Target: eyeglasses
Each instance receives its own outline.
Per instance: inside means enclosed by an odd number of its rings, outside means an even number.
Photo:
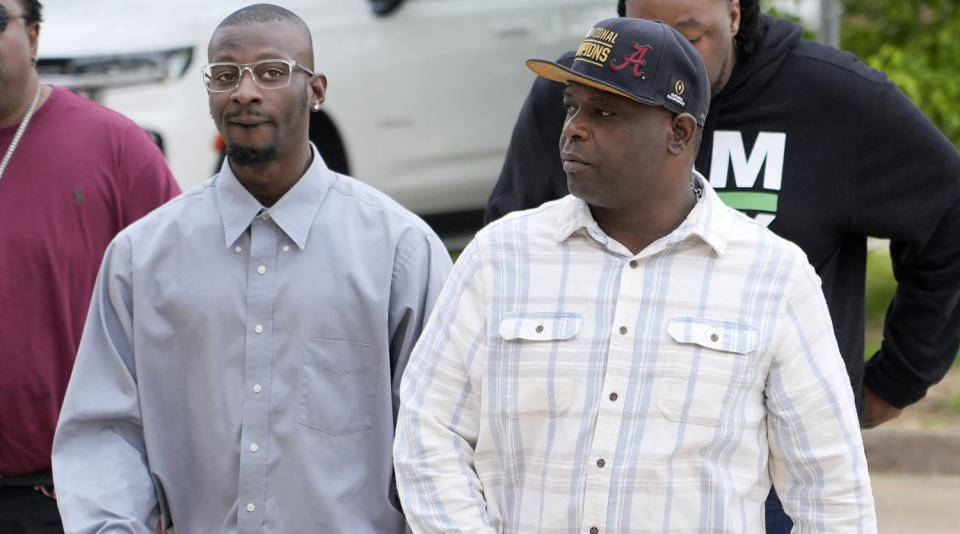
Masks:
[[[234,90],[238,87],[244,71],[249,71],[255,84],[262,89],[279,89],[287,87],[290,83],[294,67],[313,77],[314,73],[293,60],[275,59],[268,59],[248,64],[225,63],[214,63],[206,65],[202,68],[204,82],[208,91],[213,92],[228,92]]]
[[[0,33],[3,33],[6,29],[10,20],[17,19],[23,19],[26,21],[30,19],[24,15],[14,16],[10,16],[6,9],[2,6],[0,6]]]

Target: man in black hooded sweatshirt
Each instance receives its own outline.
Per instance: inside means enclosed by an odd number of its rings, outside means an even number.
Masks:
[[[620,0],[619,15],[661,20],[680,30],[703,56],[711,81],[713,95],[696,166],[725,201],[801,247],[818,272],[864,428],[871,428],[899,415],[902,408],[917,401],[948,372],[960,344],[960,153],[882,73],[860,63],[854,56],[801,38],[802,29],[794,23],[760,14],[758,0]],[[557,141],[564,121],[561,84],[541,78],[536,80],[516,124],[501,175],[487,205],[486,222],[568,194]],[[898,288],[886,316],[882,346],[865,366],[864,361],[864,295],[867,235],[888,238]],[[768,501],[768,532],[789,531],[789,520]],[[573,58],[572,50],[557,61],[568,66]]]

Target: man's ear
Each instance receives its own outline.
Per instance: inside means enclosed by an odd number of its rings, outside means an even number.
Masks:
[[[731,0],[729,4],[729,9],[728,13],[730,21],[730,27],[731,35],[736,35],[739,30],[741,19],[740,5],[739,0]]]
[[[311,110],[314,111],[318,111],[324,102],[327,88],[327,80],[324,74],[317,74],[311,79],[310,84],[312,95],[310,102]]]
[[[681,155],[687,150],[693,148],[697,125],[693,116],[688,113],[682,113],[672,116],[670,134],[667,143],[668,152],[672,155]]]
[[[31,23],[27,29],[27,35],[29,40],[31,59],[33,64],[36,65],[38,56],[38,44],[40,28],[40,23]]]

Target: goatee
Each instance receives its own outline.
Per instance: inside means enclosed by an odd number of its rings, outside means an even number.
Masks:
[[[271,147],[264,149],[256,149],[232,145],[227,145],[226,154],[232,164],[239,166],[250,166],[262,164],[274,161],[277,157],[277,151],[276,147]]]

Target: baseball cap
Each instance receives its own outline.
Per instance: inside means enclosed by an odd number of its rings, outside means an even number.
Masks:
[[[564,83],[574,82],[619,95],[650,106],[662,107],[674,113],[690,113],[701,127],[704,123],[711,98],[709,79],[701,58],[692,45],[678,32],[663,22],[632,18],[618,17],[600,21],[589,30],[577,50],[571,67],[567,68],[555,62],[538,59],[527,60],[526,66],[541,77]]]

